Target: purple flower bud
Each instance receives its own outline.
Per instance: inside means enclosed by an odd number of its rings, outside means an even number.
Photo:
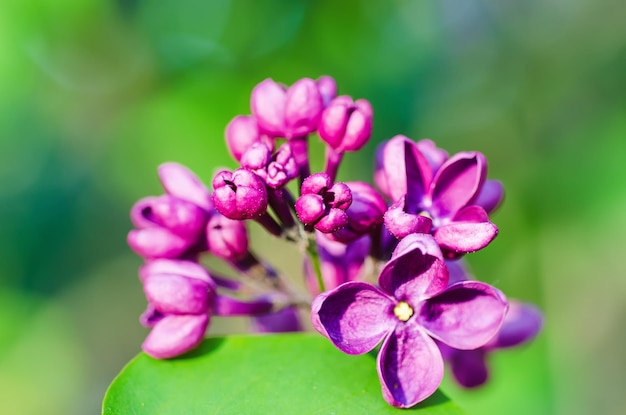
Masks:
[[[283,137],[290,139],[307,135],[316,130],[323,107],[323,100],[317,85],[312,79],[304,78],[299,80],[288,89],[270,79],[266,79],[253,89],[251,97],[251,110],[256,118],[260,130],[273,137]]]
[[[273,140],[260,132],[258,126],[256,119],[252,116],[248,115],[238,115],[230,121],[226,128],[225,133],[227,147],[233,158],[239,161],[246,150],[256,143],[263,143],[269,147],[271,152],[273,148]]]
[[[329,235],[334,239],[344,243],[348,243],[368,233],[381,224],[387,207],[385,202],[381,195],[370,184],[363,182],[347,182],[346,184],[350,189],[352,197],[352,202],[346,211],[348,218],[348,222],[345,227]]]
[[[263,315],[255,316],[251,318],[252,331],[258,333],[281,333],[302,331],[303,329],[298,316],[297,310],[293,307],[286,307],[277,311]]]
[[[331,101],[322,114],[318,128],[318,132],[321,138],[337,152],[356,151],[363,147],[371,136],[373,111],[369,102],[365,100],[360,99],[355,102],[348,96],[340,96]]]
[[[289,143],[284,143],[278,150],[274,157],[274,160],[270,162],[267,167],[266,184],[275,189],[283,188],[288,182],[297,177],[298,173],[298,167],[291,150]]]
[[[213,201],[216,209],[222,214],[228,218],[236,220],[241,220],[257,218],[266,212],[268,201],[267,191],[263,182],[257,175],[248,170],[239,168],[233,172],[225,171],[221,171],[214,177],[213,182],[214,191],[213,196]]]
[[[240,161],[242,167],[251,171],[258,175],[261,179],[265,180],[267,175],[267,167],[271,160],[272,156],[272,151],[265,143],[255,143],[247,149],[242,156]]]
[[[297,200],[295,206],[296,212],[299,218],[305,225],[312,226],[324,233],[328,233],[336,231],[347,224],[348,218],[345,210],[349,207],[352,202],[352,195],[349,187],[343,183],[336,183],[331,186],[331,181],[327,174],[323,173],[315,173],[307,178],[303,183],[301,189],[302,196]]]
[[[335,81],[333,77],[327,76],[321,76],[317,81],[318,88],[322,97],[324,107],[327,107],[330,102],[336,97],[337,93],[337,86]]]
[[[215,212],[210,218],[207,224],[207,245],[209,252],[218,257],[233,262],[241,260],[248,255],[248,238],[245,223],[238,220],[232,220],[227,218],[218,212]]]

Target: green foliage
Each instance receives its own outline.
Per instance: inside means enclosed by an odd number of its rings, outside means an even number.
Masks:
[[[334,348],[328,340],[313,334],[283,334],[279,335],[263,335],[218,337],[207,339],[197,350],[179,358],[170,360],[156,360],[142,353],[129,363],[110,386],[103,404],[103,415],[138,414],[250,414],[254,413],[301,414],[390,414],[404,411],[389,406],[382,397],[373,355],[348,356]],[[446,414],[452,415],[464,413],[438,390],[434,395],[411,410],[425,415]]]

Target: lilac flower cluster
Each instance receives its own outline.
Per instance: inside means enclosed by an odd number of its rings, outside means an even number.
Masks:
[[[485,355],[494,350],[521,344],[537,335],[543,318],[534,306],[509,300],[496,288],[471,278],[462,261],[465,254],[485,248],[497,235],[498,229],[489,216],[503,200],[503,185],[487,178],[487,161],[480,152],[461,152],[451,156],[428,139],[415,142],[401,134],[381,144],[377,150],[373,183],[336,181],[343,154],[361,149],[372,135],[373,108],[367,100],[338,95],[334,79],[325,76],[316,80],[305,78],[288,87],[268,79],[254,87],[251,97],[251,115],[236,115],[226,128],[226,145],[240,167],[215,173],[210,191],[190,170],[176,163],[165,163],[158,169],[165,195],[140,199],[130,211],[135,228],[128,235],[129,246],[146,260],[139,273],[149,305],[140,322],[151,328],[142,350],[156,358],[171,358],[193,349],[201,342],[213,316],[250,315],[254,331],[271,332],[303,330],[300,314],[307,310],[313,327],[346,354],[364,354],[379,346],[377,366],[384,398],[393,406],[410,407],[432,395],[442,381],[445,359],[461,386],[475,387],[487,380]],[[252,220],[274,236],[292,242],[303,254],[304,290],[250,250],[246,222]],[[316,133],[326,147],[324,171],[312,172],[309,163],[309,140]],[[200,262],[205,253],[221,259],[233,269],[235,277],[219,276]]]

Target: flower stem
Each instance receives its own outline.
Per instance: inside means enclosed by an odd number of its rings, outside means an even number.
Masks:
[[[322,277],[321,266],[316,242],[315,242],[314,238],[309,238],[309,243],[306,249],[308,255],[311,261],[312,266],[315,273],[320,293],[325,291],[325,285]]]

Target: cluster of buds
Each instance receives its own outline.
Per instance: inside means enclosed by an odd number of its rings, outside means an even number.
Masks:
[[[360,150],[371,138],[373,111],[369,101],[338,95],[335,81],[328,76],[316,80],[305,78],[288,87],[268,79],[254,87],[251,97],[251,115],[238,115],[226,126],[226,147],[240,167],[216,172],[210,191],[190,170],[176,163],[167,163],[158,168],[165,195],[140,199],[130,212],[135,229],[128,234],[129,246],[146,260],[139,273],[149,305],[140,322],[151,328],[142,350],[156,358],[171,358],[193,349],[201,342],[210,325],[211,316],[250,316],[254,332],[303,331],[302,314],[308,314],[313,327],[346,354],[365,354],[380,345],[377,362],[383,396],[392,406],[410,407],[432,395],[442,380],[445,360],[461,386],[476,387],[487,380],[486,356],[489,352],[528,341],[537,334],[543,321],[540,312],[532,305],[509,300],[497,288],[471,278],[463,261],[464,255],[485,248],[499,232],[489,217],[503,199],[502,183],[487,178],[487,161],[480,152],[461,152],[451,156],[428,139],[415,142],[401,134],[379,145],[376,155],[373,183],[335,181],[344,153]],[[304,284],[296,284],[250,250],[246,222],[256,221],[273,236],[293,243],[303,255]],[[316,133],[325,147],[325,170],[312,173],[309,163],[309,139]],[[218,257],[231,267],[235,276],[220,276],[200,262],[204,254]]]

